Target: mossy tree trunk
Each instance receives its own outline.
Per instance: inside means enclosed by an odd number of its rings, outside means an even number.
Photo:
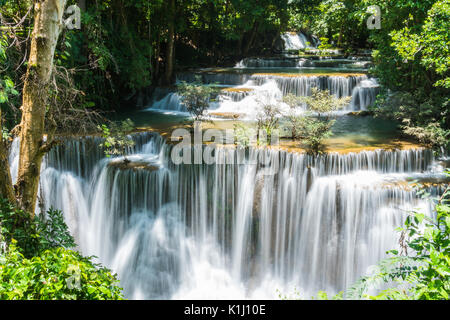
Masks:
[[[48,151],[51,141],[46,141],[44,134],[44,124],[47,106],[48,88],[53,68],[53,61],[55,50],[59,36],[63,28],[63,16],[66,0],[34,0],[34,6],[35,12],[30,54],[23,91],[22,116],[20,127],[20,153],[18,179],[15,190],[19,206],[34,216],[37,196],[41,164],[44,154]]]
[[[15,203],[15,198],[13,188],[10,171],[10,168],[6,143],[2,137],[0,136],[0,196],[5,199],[8,199],[11,203]],[[2,114],[0,108],[0,135],[2,130]]]

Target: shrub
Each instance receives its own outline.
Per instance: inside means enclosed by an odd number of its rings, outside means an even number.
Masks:
[[[450,130],[448,130],[448,111],[449,99],[438,95],[434,96],[426,97],[420,89],[414,93],[402,92],[396,92],[390,93],[384,90],[377,98],[376,105],[371,108],[377,117],[392,119],[399,121],[401,130],[406,134],[416,139],[421,143],[433,148],[438,149],[442,147],[446,148],[450,147],[449,142]]]
[[[291,95],[284,97],[283,101],[290,106],[290,111],[287,116],[288,124],[288,128],[292,133],[294,139],[302,140],[306,148],[308,153],[316,154],[321,152],[323,148],[323,141],[332,135],[331,129],[335,122],[333,112],[339,110],[350,102],[351,97],[341,98],[337,98],[329,93],[329,91],[316,88],[311,88],[312,94],[310,97],[298,97]],[[296,110],[302,102],[308,108],[309,112],[301,114],[297,114]]]
[[[251,144],[253,139],[256,135],[254,129],[250,127],[240,123],[234,125],[234,131],[235,143],[239,146],[245,147],[249,147]]]
[[[124,156],[129,148],[133,147],[135,143],[129,135],[129,134],[134,128],[134,123],[130,119],[126,119],[120,123],[112,123],[110,127],[103,125],[97,128],[102,131],[102,135],[105,140],[99,147],[103,148],[107,157],[116,156]]]
[[[76,247],[75,242],[66,225],[61,211],[50,209],[46,214],[42,214],[33,218],[25,212],[16,208],[7,201],[0,198],[0,299],[122,299],[121,288],[117,287],[118,281],[116,275],[112,275],[110,271],[98,264],[92,263],[93,257],[83,257],[80,253],[68,249]]]
[[[279,128],[279,121],[281,114],[281,110],[277,105],[265,103],[262,103],[262,107],[261,111],[257,114],[256,118],[257,122],[257,145],[265,144],[265,143],[269,145],[273,143],[272,138],[280,136],[278,130]],[[265,142],[261,138],[261,134],[265,134],[266,136]]]
[[[57,248],[44,251],[41,255],[28,259],[23,256],[18,249],[16,242],[12,241],[10,246],[5,255],[0,257],[0,299],[5,300],[96,300],[118,300],[123,299],[121,290],[117,285],[118,281],[115,275],[111,275],[109,270],[92,262],[90,258],[83,257],[77,252],[61,248]]]
[[[14,238],[18,249],[25,257],[29,258],[39,254],[48,249],[62,247],[70,249],[76,247],[75,242],[69,231],[64,219],[62,212],[51,208],[47,213],[39,215],[32,219],[29,214],[16,208],[6,200],[0,198],[0,240],[7,244],[11,243]]]
[[[177,88],[180,98],[186,107],[187,111],[192,115],[195,121],[202,120],[205,116],[205,112],[209,109],[209,104],[213,99],[213,97],[217,94],[218,90],[208,85],[203,85],[201,82],[200,77],[197,76],[194,83],[181,82]]]

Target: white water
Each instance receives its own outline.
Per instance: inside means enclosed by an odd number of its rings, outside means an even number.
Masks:
[[[333,154],[317,158],[272,150],[250,149],[243,165],[219,164],[224,157],[238,160],[238,151],[228,148],[216,149],[217,163],[212,165],[173,165],[169,158],[171,148],[156,134],[144,133],[134,136],[136,146],[128,157],[132,161],[147,163],[151,169],[121,169],[115,164],[121,159],[103,159],[101,152],[96,146],[99,142],[98,138],[68,140],[50,152],[43,167],[40,191],[46,207],[52,206],[63,210],[67,222],[83,254],[98,256],[100,261],[118,273],[128,299],[215,299],[278,298],[277,290],[289,295],[296,287],[306,298],[322,289],[331,293],[342,290],[365,272],[369,266],[385,256],[385,251],[397,247],[398,235],[393,230],[403,223],[405,211],[417,206],[427,209],[427,204],[416,199],[414,192],[394,183],[410,177],[433,176],[442,174],[430,151],[424,150],[366,152],[344,155]]]
[[[251,89],[251,91],[241,92],[231,92],[223,91],[219,96],[216,102],[211,103],[209,111],[213,113],[224,113],[241,115],[241,119],[254,120],[261,111],[264,105],[269,104],[278,105],[282,111],[289,111],[289,107],[281,102],[283,97],[290,93],[299,96],[309,96],[311,93],[311,88],[316,87],[322,90],[328,90],[337,97],[343,97],[352,96],[352,101],[345,109],[346,112],[364,110],[375,101],[378,85],[374,79],[369,79],[366,75],[356,76],[293,76],[273,74],[256,74],[250,75],[216,74],[217,80],[221,80],[227,82],[232,82],[238,79],[246,82],[237,82],[240,84],[234,86],[235,91],[241,88],[246,89]],[[148,111],[181,112],[187,111],[176,93],[170,93],[161,100],[155,102],[147,109]],[[208,75],[208,81],[215,82],[213,75]]]
[[[284,42],[285,46],[285,50],[297,50],[309,48],[315,48],[314,43],[309,42],[307,38],[304,34],[300,32],[301,33],[286,33],[281,35],[281,37]]]

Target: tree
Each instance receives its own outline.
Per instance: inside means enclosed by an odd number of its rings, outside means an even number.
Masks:
[[[218,90],[209,85],[203,85],[201,82],[200,77],[196,77],[196,81],[192,83],[182,82],[177,86],[177,92],[181,100],[184,104],[187,110],[193,117],[194,121],[198,121],[202,120],[205,116],[205,114],[209,107],[209,105],[215,95],[217,94]]]
[[[330,137],[332,134],[331,128],[335,122],[333,113],[347,105],[350,101],[351,97],[336,98],[334,95],[330,94],[328,90],[322,90],[313,87],[311,90],[311,96],[307,97],[298,97],[291,95],[284,97],[283,101],[290,106],[290,112],[287,117],[288,121],[288,127],[292,133],[292,137],[297,140],[302,140],[306,147],[308,152],[314,154],[321,153],[323,146],[323,140]],[[296,111],[302,103],[307,107],[308,112],[300,114]]]
[[[168,23],[168,37],[167,41],[166,60],[166,67],[164,81],[165,84],[168,85],[172,83],[173,70],[174,66],[174,54],[175,32],[175,15],[176,15],[175,11],[176,9],[175,0],[169,0],[168,7],[168,14],[167,14],[169,22]]]
[[[23,91],[22,116],[20,127],[20,150],[18,180],[16,187],[16,195],[21,208],[34,215],[38,188],[41,164],[44,154],[52,147],[52,138],[44,135],[44,125],[48,95],[48,87],[53,68],[53,59],[58,39],[63,27],[63,16],[66,0],[45,0],[34,2],[35,14],[30,53]]]
[[[16,92],[14,88],[14,84],[10,79],[6,77],[2,77],[0,80],[0,196],[2,196],[10,201],[14,202],[15,200],[14,192],[11,179],[7,148],[7,134],[5,137],[3,126],[3,118],[2,107],[8,100],[10,94],[17,95],[17,90]],[[6,51],[5,53],[6,42],[5,38],[0,33],[0,64],[6,59]]]
[[[450,49],[448,44],[450,36],[450,0],[443,0],[435,3],[427,13],[427,17],[420,31],[416,32],[407,26],[400,30],[396,30],[391,33],[392,39],[392,45],[400,56],[407,62],[412,62],[416,60],[428,71],[432,71],[434,74],[432,78],[435,80],[434,86],[441,86],[446,88],[450,88],[450,78],[449,76],[450,62],[448,58],[450,54]]]
[[[105,154],[107,157],[114,156],[124,156],[124,161],[126,162],[130,161],[125,156],[128,149],[134,146],[135,144],[133,140],[129,135],[134,128],[134,124],[129,118],[119,124],[113,122],[110,127],[103,125],[98,128],[104,133],[102,135],[105,140],[99,147],[104,148]]]
[[[278,133],[279,121],[282,114],[280,109],[277,105],[269,103],[261,102],[263,108],[257,113],[256,120],[257,120],[256,127],[256,141],[258,145],[265,143],[269,145],[273,143],[272,138]],[[262,141],[261,134],[266,134],[266,141]]]

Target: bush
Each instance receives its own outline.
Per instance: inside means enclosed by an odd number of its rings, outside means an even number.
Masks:
[[[91,262],[91,258],[83,257],[77,252],[61,248],[46,250],[39,256],[27,259],[19,251],[14,240],[5,255],[0,257],[0,299],[5,300],[104,300],[118,300],[123,299],[121,289],[117,286],[118,280],[105,268]]]
[[[35,256],[48,249],[60,247],[69,248],[75,247],[75,242],[68,229],[61,211],[50,209],[46,215],[40,215],[32,219],[29,214],[16,208],[6,200],[0,198],[0,240],[7,244],[11,243],[14,238],[18,250],[27,258]]]
[[[208,85],[203,85],[199,76],[197,76],[195,83],[187,83],[183,81],[177,88],[180,98],[186,107],[187,111],[193,116],[195,122],[203,119],[211,101],[213,101],[213,97],[217,94],[218,90]]]
[[[256,135],[255,130],[246,125],[239,123],[234,125],[234,130],[235,144],[239,146],[245,147],[249,147],[251,144],[253,139]]]
[[[448,108],[450,100],[439,95],[435,96],[426,97],[422,91],[418,89],[415,93],[401,92],[390,93],[384,90],[377,98],[376,105],[371,108],[377,117],[392,119],[396,120],[400,123],[400,127],[405,134],[414,138],[423,144],[436,149],[450,147],[449,142],[450,130],[448,130],[449,114]]]
[[[281,114],[280,108],[276,105],[266,103],[262,103],[262,109],[257,113],[256,120],[257,120],[256,127],[256,139],[258,145],[270,145],[278,143],[279,131],[279,121]]]
[[[329,93],[329,91],[316,88],[311,88],[312,94],[310,97],[297,97],[291,94],[284,97],[283,101],[290,106],[290,111],[287,116],[288,124],[288,128],[292,133],[292,137],[302,141],[306,148],[308,153],[317,154],[323,151],[323,141],[333,135],[331,129],[335,122],[333,112],[342,108],[350,102],[351,97],[337,98]],[[307,105],[309,113],[298,114],[296,110],[302,103]]]
[[[92,262],[93,257],[83,257],[80,253],[68,249],[76,247],[75,242],[68,229],[61,211],[51,209],[45,214],[37,216],[33,219],[29,214],[16,208],[7,201],[0,198],[0,299],[122,299],[121,288],[117,287],[118,281],[116,275],[112,275],[110,271],[98,264]]]
[[[102,137],[106,140],[101,144],[99,146],[104,149],[106,157],[117,156],[125,156],[128,149],[132,148],[135,144],[133,140],[128,134],[134,130],[134,124],[129,118],[119,123],[111,123],[110,127],[104,124],[97,128],[102,131]]]

